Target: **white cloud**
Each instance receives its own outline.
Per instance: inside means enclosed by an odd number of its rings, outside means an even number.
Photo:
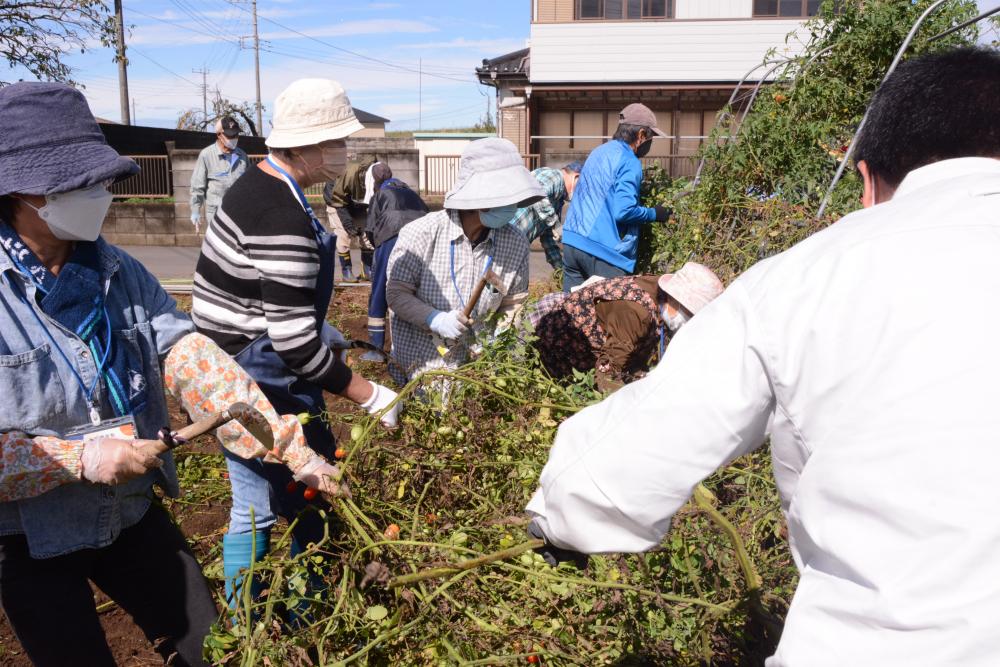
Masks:
[[[260,33],[260,39],[269,41],[302,40],[304,36],[320,38],[381,34],[404,33],[430,33],[438,31],[436,27],[420,21],[371,19],[373,20],[347,21],[336,24],[305,29],[295,32],[288,30],[279,30]],[[236,40],[236,36],[223,34],[214,35],[206,34],[207,29],[202,26],[178,22],[174,26],[157,23],[136,25],[129,40],[130,44],[142,46],[179,46],[217,43]]]

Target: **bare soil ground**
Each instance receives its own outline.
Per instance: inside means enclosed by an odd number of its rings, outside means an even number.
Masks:
[[[178,452],[178,462],[187,457],[203,468],[181,476],[182,498],[167,503],[195,553],[213,584],[221,592],[221,539],[227,525],[230,502],[227,483],[221,477],[224,468],[219,461],[207,457],[220,453],[213,437],[205,436],[187,446],[186,451]],[[117,663],[123,667],[143,667],[163,664],[131,617],[95,588],[95,601],[99,607],[102,625]],[[328,312],[328,320],[349,338],[367,339],[367,302],[369,291],[367,287],[346,287],[338,289]],[[5,616],[0,614],[0,667],[27,667],[32,664],[24,654]],[[388,384],[390,380],[383,364],[357,362],[353,367],[368,379]],[[326,393],[328,411],[345,413],[356,408],[344,399]],[[558,288],[551,280],[535,281],[530,285],[532,298]],[[186,415],[170,401],[171,426],[178,428],[189,422]],[[343,425],[334,425],[334,431],[338,438],[349,437],[349,429]],[[190,296],[181,296],[176,298],[184,311],[190,310]]]
[[[202,564],[211,576],[220,557],[221,538],[228,522],[229,498],[224,486],[216,478],[215,485],[205,484],[216,492],[200,492],[196,489],[181,489],[185,493],[179,501],[170,503],[172,513]],[[116,606],[102,593],[95,589],[95,601],[99,605],[101,622],[117,663],[123,667],[142,667],[164,664],[128,614]],[[368,289],[359,287],[339,288],[328,312],[328,319],[350,338],[367,339],[366,325]],[[0,619],[0,667],[28,667],[32,664],[24,654],[4,614]],[[206,455],[219,453],[214,438],[204,437],[188,446],[188,455]],[[383,365],[359,363],[355,368],[367,378],[382,382],[388,382]],[[344,413],[352,408],[344,399],[327,394],[328,409]],[[170,414],[172,427],[178,428],[188,423],[187,417],[171,401]],[[190,297],[178,297],[180,304],[186,311],[190,305]],[[210,477],[221,473],[220,469],[208,471]],[[220,590],[222,581],[213,580]],[[348,433],[336,433],[340,437]]]

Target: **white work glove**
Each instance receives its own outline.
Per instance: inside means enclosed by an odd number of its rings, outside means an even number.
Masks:
[[[191,215],[191,221],[195,229],[195,232],[198,233],[200,232],[200,228],[201,216],[200,212],[194,211]]]
[[[134,446],[134,441],[111,438],[96,438],[85,443],[81,456],[81,471],[83,478],[93,483],[100,483],[112,485],[119,484],[140,477],[150,470],[163,466],[163,461],[158,456],[140,447]]]
[[[293,476],[295,480],[301,482],[310,488],[316,489],[325,495],[351,497],[347,485],[341,483],[342,474],[338,466],[331,464],[319,455],[313,455]]]
[[[435,311],[429,319],[428,324],[431,330],[442,338],[448,340],[453,340],[458,338],[468,330],[469,320],[462,311],[456,309],[448,312],[439,311]]]
[[[381,411],[396,399],[397,393],[387,387],[371,382],[373,388],[373,392],[370,398],[359,406],[366,410],[368,414],[373,415]],[[398,422],[398,418],[401,402],[397,401],[392,407],[381,416],[380,420],[383,426],[391,429],[396,427]]]

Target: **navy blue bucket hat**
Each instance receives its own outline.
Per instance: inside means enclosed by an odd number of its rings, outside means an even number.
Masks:
[[[130,159],[122,157],[108,145],[83,95],[67,85],[55,83],[23,82],[0,88],[0,195],[15,193],[41,195],[65,192],[92,186],[107,180],[119,180],[140,171],[138,165]]]

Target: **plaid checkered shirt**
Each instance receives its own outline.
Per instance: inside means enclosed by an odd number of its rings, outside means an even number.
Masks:
[[[491,268],[497,275],[504,288],[500,292],[488,284],[472,314],[473,326],[461,339],[454,341],[452,349],[444,358],[437,350],[437,344],[427,322],[408,322],[391,310],[392,355],[399,367],[390,364],[390,372],[400,385],[407,380],[401,369],[411,378],[427,370],[456,367],[466,360],[468,349],[483,326],[482,322],[512,299],[527,295],[529,274],[529,246],[524,236],[509,226],[490,230],[486,239],[474,247],[464,232],[457,211],[444,210],[431,213],[406,225],[400,232],[388,264],[388,280],[414,286],[416,297],[434,309],[445,312],[463,308],[492,256]]]
[[[567,193],[561,170],[545,167],[535,169],[532,173],[546,192],[547,196],[529,207],[520,208],[510,223],[527,237],[529,243],[539,238],[549,264],[556,269],[563,267],[561,248],[554,237],[553,231],[558,224]]]

